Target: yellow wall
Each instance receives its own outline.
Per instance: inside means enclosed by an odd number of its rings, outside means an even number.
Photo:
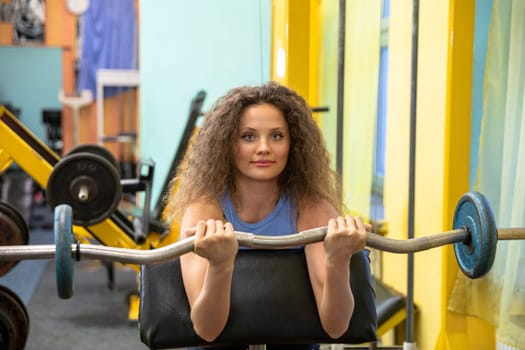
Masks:
[[[448,3],[422,0],[420,9],[419,54],[417,114],[415,221],[414,227],[416,236],[442,231],[443,203],[443,182],[445,125]],[[385,218],[389,226],[390,238],[407,239],[409,148],[411,40],[411,11],[412,1],[398,0],[391,9],[389,39],[389,64],[387,137],[384,191]],[[436,341],[440,325],[440,311],[443,306],[441,299],[441,254],[440,249],[415,254],[415,292],[414,297],[418,310],[415,329],[415,341],[420,349],[432,349]],[[385,282],[406,293],[407,256],[399,255],[383,254],[383,277]]]
[[[381,14],[381,6],[379,2],[366,0],[352,0],[346,1],[345,26],[346,30],[345,37],[344,100],[343,153],[342,181],[343,185],[343,199],[350,212],[368,219],[370,215],[370,202],[373,175],[374,147],[377,113],[377,97],[379,73]]]
[[[415,237],[451,230],[454,207],[461,194],[468,191],[470,135],[470,114],[474,12],[475,0],[464,1],[460,0],[441,1],[423,0],[420,5],[417,107],[415,226]],[[391,9],[389,40],[390,54],[389,66],[387,148],[385,179],[385,213],[391,238],[406,239],[408,207],[408,172],[409,132],[412,0],[397,0]],[[448,247],[415,254],[415,303],[418,309],[415,327],[415,341],[420,349],[494,349],[493,330],[484,323],[446,312],[448,294],[458,270],[452,247]],[[383,254],[383,275],[385,282],[406,293],[406,257]]]
[[[336,144],[337,104],[338,42],[338,0],[324,0],[320,2],[319,17],[319,40],[318,79],[316,84],[319,95],[319,101],[320,105],[329,106],[329,111],[318,115],[319,122],[324,134],[329,137],[325,137],[328,150],[332,156],[332,168],[336,168],[335,156],[336,152]]]

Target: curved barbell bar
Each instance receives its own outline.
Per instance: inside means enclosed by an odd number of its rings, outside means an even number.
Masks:
[[[142,250],[76,243],[71,245],[71,254],[78,259],[82,258],[112,261],[129,264],[145,265],[165,262],[187,253],[193,251],[195,237],[192,236],[166,246],[150,250]],[[454,243],[468,243],[470,235],[467,229],[461,228],[453,230],[407,240],[390,239],[375,233],[367,232],[366,237],[366,243],[368,247],[392,253],[405,254],[411,252],[418,252]],[[240,246],[257,249],[283,249],[306,245],[324,240],[327,232],[327,226],[299,232],[295,234],[279,236],[263,236],[250,233],[235,231],[235,235]],[[0,260],[45,259],[54,259],[56,252],[56,245],[50,243],[49,245],[11,246],[0,246]],[[498,233],[498,240],[510,240],[525,239],[525,228],[499,228]]]

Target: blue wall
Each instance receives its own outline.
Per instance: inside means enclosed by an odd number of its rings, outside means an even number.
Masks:
[[[61,109],[62,107],[58,99],[58,94],[62,84],[62,49],[54,47],[24,47],[6,46],[0,48],[0,103],[10,103],[13,107],[20,108],[21,112],[19,117],[23,124],[39,138],[45,142],[45,129],[42,123],[42,109]]]
[[[208,109],[214,100],[234,86],[258,84],[268,81],[270,76],[271,4],[271,0],[156,0],[140,2],[140,48],[139,61],[141,76],[140,99],[140,155],[142,159],[151,158],[156,162],[153,193],[153,204],[158,199],[182,133],[189,111],[191,101],[201,88],[208,93],[203,109]]]

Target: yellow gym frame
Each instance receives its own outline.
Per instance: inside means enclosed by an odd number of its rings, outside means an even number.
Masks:
[[[395,329],[393,330],[398,330],[404,333],[403,329],[399,329],[400,326],[404,326],[404,324],[406,317],[406,308],[404,308],[399,310],[387,320],[378,326],[376,333],[378,338],[380,338],[384,335],[389,331]],[[398,339],[395,340],[398,341]]]
[[[3,106],[0,104],[0,173],[4,172],[14,161],[44,189],[46,189],[48,179],[54,167],[61,157],[58,155],[40,140]],[[145,250],[155,248],[172,243],[178,239],[176,231],[171,231],[162,235],[156,232],[149,232],[144,243],[138,245],[126,231],[122,223],[112,216],[97,224],[86,227],[74,225],[73,231],[77,239],[82,240],[96,239],[100,243],[107,246]],[[130,301],[130,307],[129,320],[138,320],[138,296]],[[128,265],[138,272],[140,266]]]

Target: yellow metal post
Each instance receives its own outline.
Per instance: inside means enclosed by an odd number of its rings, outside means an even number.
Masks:
[[[306,99],[311,106],[316,106],[318,102],[318,91],[317,91],[319,52],[319,7],[320,0],[273,0],[272,9],[271,79],[279,82],[295,90]]]
[[[457,202],[463,193],[469,190],[471,123],[472,79],[475,8],[475,0],[450,0],[450,5],[447,80],[445,160],[444,177],[444,223],[444,227],[452,227],[452,220]],[[440,334],[436,348],[441,349],[494,349],[495,337],[494,329],[485,322],[467,316],[455,314],[446,308],[459,269],[454,254],[453,246],[448,246],[443,249],[442,298],[442,321]]]

